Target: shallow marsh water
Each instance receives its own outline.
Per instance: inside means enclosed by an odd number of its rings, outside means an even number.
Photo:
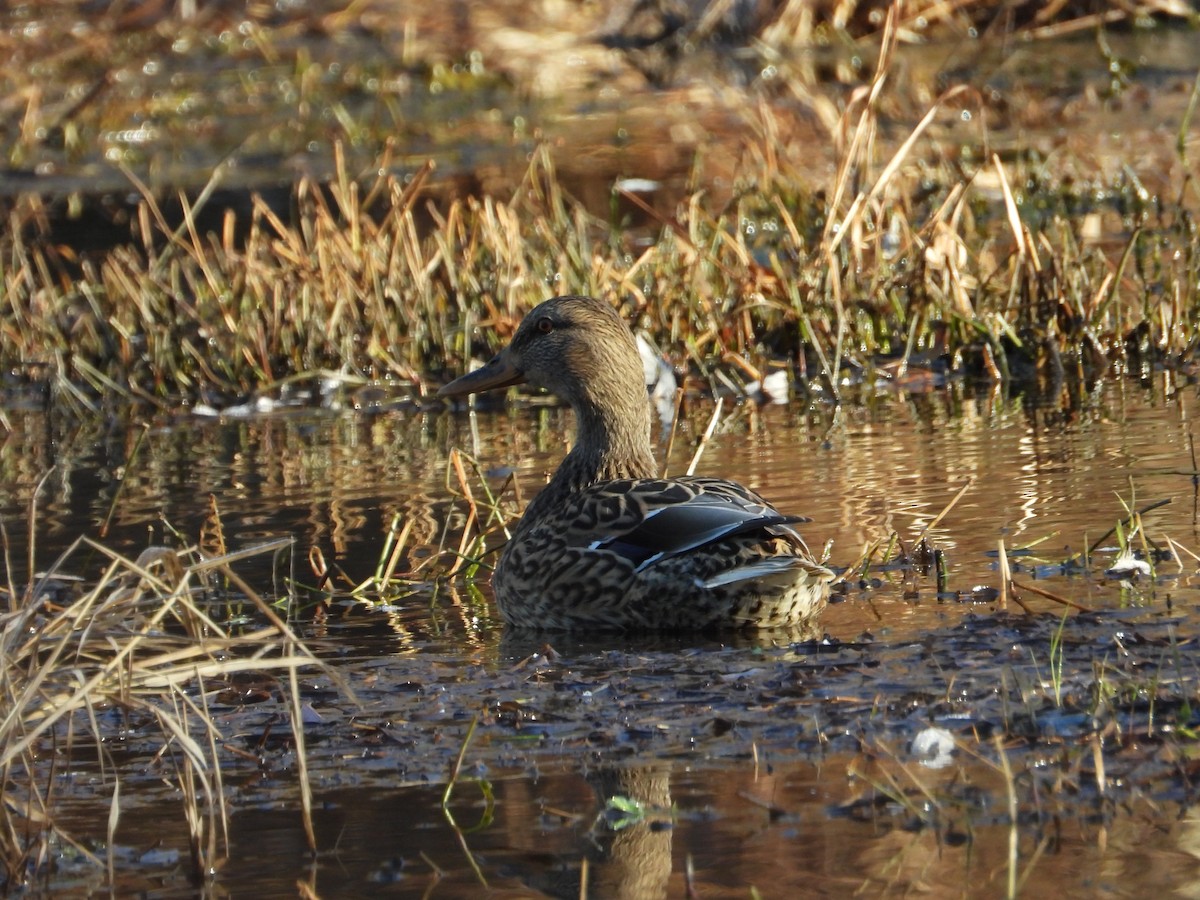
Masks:
[[[1195,558],[1158,562],[1155,578],[1123,583],[1103,575],[1115,553],[1101,548],[1087,565],[1063,566],[1125,516],[1125,507],[1171,498],[1144,517],[1148,538],[1200,552],[1189,440],[1200,403],[1196,386],[1164,375],[1047,401],[963,389],[909,395],[886,392],[838,412],[824,405],[731,409],[700,468],[742,481],[812,521],[805,530],[814,549],[831,540],[831,564],[844,567],[895,531],[909,546],[969,478],[973,484],[929,537],[947,556],[946,592],[939,596],[933,574],[879,567],[851,580],[824,617],[827,642],[792,644],[788,635],[749,637],[550,636],[504,633],[482,589],[413,587],[412,595],[374,606],[338,594],[323,615],[305,590],[293,621],[355,689],[357,704],[322,675],[306,681],[308,754],[317,803],[318,860],[306,858],[285,709],[267,684],[235,683],[211,707],[227,729],[225,789],[232,802],[231,857],[208,893],[290,895],[299,878],[323,896],[399,895],[476,896],[485,882],[499,895],[577,896],[583,866],[594,896],[682,896],[689,878],[701,896],[899,894],[998,896],[1017,880],[1027,895],[1144,896],[1147,890],[1200,891],[1200,848],[1194,813],[1192,747],[1198,696]],[[247,561],[241,573],[267,594],[291,575],[312,584],[303,559],[314,545],[353,582],[373,573],[392,516],[412,520],[411,563],[464,520],[447,487],[447,451],[458,446],[499,471],[514,461],[526,497],[561,455],[570,422],[563,409],[538,406],[474,414],[412,409],[156,423],[149,428],[56,428],[38,412],[10,410],[1,504],[18,585],[31,492],[49,464],[55,463],[36,508],[42,565],[79,533],[94,534],[113,509],[107,544],[135,556],[147,543],[168,542],[162,521],[193,539],[215,496],[230,548],[290,534],[297,539],[295,557]],[[115,851],[120,889],[189,896],[180,798],[164,788],[151,737],[115,713],[109,751],[126,781]],[[80,749],[57,786],[77,838],[102,843],[113,788]],[[1097,611],[1080,614],[1023,591],[1031,615],[975,586],[999,587],[995,550],[1002,539],[1022,580]],[[681,472],[712,411],[702,404],[683,421],[670,468]],[[102,872],[63,861],[53,892],[83,892],[102,883]],[[474,719],[479,721],[450,807],[458,832],[439,808],[447,776]],[[94,579],[101,563],[74,556],[75,574]]]

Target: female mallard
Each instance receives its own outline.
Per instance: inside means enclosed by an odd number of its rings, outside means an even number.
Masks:
[[[576,443],[546,487],[531,502],[496,564],[493,585],[500,612],[509,625],[548,629],[661,629],[764,628],[810,624],[825,605],[833,573],[813,560],[792,524],[803,519],[781,514],[755,493],[731,481],[700,477],[657,478],[650,440],[650,414],[638,350],[632,333],[614,309],[590,297],[568,296],[544,301],[523,320],[510,344],[485,366],[442,387],[438,396],[452,397],[526,382],[550,391],[571,405],[577,420]]]

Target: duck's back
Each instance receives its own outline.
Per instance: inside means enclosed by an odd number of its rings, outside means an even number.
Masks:
[[[553,629],[693,630],[698,629],[796,627],[811,622],[825,604],[833,573],[813,561],[794,524],[804,520],[780,514],[755,493],[732,482],[713,478],[683,477],[667,479],[627,479],[602,482],[532,505],[501,555],[493,582],[503,617],[514,626]]]

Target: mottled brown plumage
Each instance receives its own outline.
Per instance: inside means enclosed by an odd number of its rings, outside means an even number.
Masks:
[[[587,297],[559,297],[540,304],[524,319],[509,345],[485,366],[442,387],[439,396],[458,396],[525,382],[545,388],[570,404],[578,420],[575,444],[546,488],[533,499],[499,558],[493,581],[498,606],[508,624],[528,628],[588,630],[602,629],[681,630],[810,626],[826,602],[833,573],[812,560],[793,524],[801,519],[782,515],[755,493],[731,481],[699,477],[657,478],[650,440],[650,414],[637,347],[630,329],[610,306]]]

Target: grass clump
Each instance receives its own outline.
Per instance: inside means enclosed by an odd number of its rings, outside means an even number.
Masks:
[[[510,200],[474,196],[437,204],[419,195],[424,169],[407,185],[391,174],[360,183],[342,167],[337,182],[324,186],[303,179],[296,187],[291,223],[258,198],[244,222],[228,211],[218,233],[200,233],[190,212],[173,224],[148,192],[138,210],[138,242],[119,246],[99,258],[76,258],[62,247],[32,239],[16,218],[0,245],[0,283],[8,301],[0,315],[0,363],[22,382],[47,385],[56,397],[93,409],[104,399],[172,407],[182,401],[283,391],[298,381],[336,378],[390,382],[399,393],[424,394],[426,378],[460,370],[465,356],[490,351],[471,344],[477,324],[503,340],[529,308],[553,293],[586,292],[620,302],[658,344],[703,372],[732,361],[744,368],[789,360],[798,377],[836,392],[848,373],[871,371],[886,358],[942,357],[950,368],[993,380],[1084,378],[1163,365],[1190,365],[1197,340],[1196,293],[1200,278],[1194,218],[1186,204],[1137,203],[1122,215],[1131,230],[1120,247],[1100,246],[1086,237],[1087,217],[1053,213],[1037,221],[1025,216],[1012,188],[1020,168],[994,159],[966,176],[938,182],[898,163],[858,192],[847,187],[863,174],[861,164],[845,166],[833,190],[820,199],[801,194],[778,161],[761,167],[728,206],[713,209],[701,189],[683,199],[675,216],[660,216],[638,229],[599,220],[564,192],[549,152],[543,150]],[[1000,198],[987,201],[978,185],[985,180],[1001,185]]]
[[[232,679],[249,672],[292,683],[291,698],[281,683],[278,692],[286,714],[290,714],[297,758],[304,757],[304,743],[295,686],[297,670],[318,664],[285,623],[252,590],[245,593],[268,624],[238,633],[217,621],[206,598],[218,580],[242,584],[230,566],[240,558],[281,549],[278,544],[211,558],[188,557],[166,547],[149,547],[136,560],[120,557],[87,538],[77,540],[49,571],[36,576],[20,591],[10,581],[0,616],[0,826],[0,890],[16,891],[51,873],[62,849],[69,846],[107,872],[110,886],[114,885],[114,854],[131,788],[122,786],[130,774],[114,756],[113,745],[139,740],[155,776],[174,786],[182,800],[180,814],[188,835],[187,870],[199,882],[213,877],[227,853],[229,811],[222,785],[224,735],[212,707]],[[90,767],[111,798],[106,833],[78,837],[60,823],[61,773]],[[105,563],[101,575],[90,585],[64,574],[73,566],[91,566],[97,559]],[[306,822],[310,805],[302,803]]]

